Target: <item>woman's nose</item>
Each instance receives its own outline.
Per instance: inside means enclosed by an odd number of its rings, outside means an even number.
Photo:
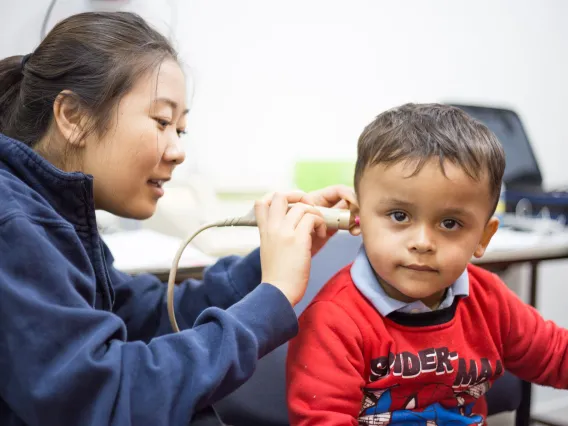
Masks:
[[[182,144],[179,138],[175,138],[177,139],[168,144],[164,153],[164,160],[169,163],[180,164],[185,160],[185,151],[182,146]]]

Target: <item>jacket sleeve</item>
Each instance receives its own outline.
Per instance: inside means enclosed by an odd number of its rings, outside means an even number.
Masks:
[[[251,375],[258,359],[293,336],[297,330],[297,321],[293,310],[284,295],[274,286],[262,284],[243,299],[225,310],[215,307],[204,310],[197,318],[191,329],[155,338],[148,343],[140,341],[126,342],[126,324],[114,313],[93,309],[96,290],[91,265],[71,226],[33,222],[28,218],[19,216],[0,223],[0,376],[0,398],[26,424],[32,426],[49,424],[104,425],[187,425],[195,410],[214,402],[235,389]]]
[[[358,425],[357,418],[361,407],[362,397],[362,389],[365,383],[364,376],[364,364],[361,333],[356,325],[343,309],[332,302],[320,301],[309,306],[300,317],[299,335],[290,342],[287,360],[287,399],[291,425],[295,426],[338,425]]]
[[[504,363],[505,369],[522,379],[534,383],[568,390],[568,330],[560,327],[553,322],[544,319],[536,309],[525,303],[514,293],[502,283],[500,283],[504,293],[505,309],[500,310],[505,317],[504,323]]]
[[[203,280],[190,279],[176,286],[174,299],[176,319],[181,330],[192,327],[196,319],[202,311],[209,307],[227,308],[243,298],[260,284],[261,277],[260,254],[258,248],[244,258],[233,256],[223,258],[205,270]],[[105,244],[104,250],[107,266],[115,293],[115,300],[113,311],[122,318],[126,325],[128,333],[128,340],[142,340],[147,342],[156,337],[173,332],[167,315],[166,293],[167,285],[148,273],[131,276],[114,268],[112,255]]]

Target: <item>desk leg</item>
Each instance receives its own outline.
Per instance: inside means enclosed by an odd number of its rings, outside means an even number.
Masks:
[[[531,423],[531,414],[530,412],[532,387],[531,383],[523,381],[521,385],[521,401],[520,406],[516,413],[515,426],[529,426]]]
[[[531,268],[530,288],[529,303],[530,305],[536,308],[537,300],[537,294],[536,296],[538,277],[538,270],[539,262],[537,261],[530,262]]]
[[[521,391],[521,403],[516,415],[516,426],[529,426],[531,423],[531,409],[532,383],[523,381]],[[530,262],[530,285],[529,304],[534,307],[536,307],[537,300],[536,296],[538,275],[538,262]]]

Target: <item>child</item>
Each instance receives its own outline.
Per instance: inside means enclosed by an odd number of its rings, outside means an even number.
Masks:
[[[568,389],[568,331],[542,319],[538,312],[521,301],[495,275],[469,263],[472,256],[481,257],[498,227],[498,220],[492,216],[498,200],[505,163],[504,153],[497,139],[486,127],[454,107],[432,104],[419,105],[407,104],[380,114],[364,131],[359,139],[355,178],[363,246],[353,264],[338,272],[321,291],[301,316],[299,334],[290,344],[287,366],[288,402],[292,425],[484,425],[487,411],[483,395],[506,369],[527,381]]]

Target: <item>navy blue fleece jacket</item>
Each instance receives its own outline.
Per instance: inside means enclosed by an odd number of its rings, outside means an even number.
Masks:
[[[165,285],[150,275],[130,276],[115,270],[111,254],[99,237],[95,219],[92,177],[79,173],[63,173],[22,143],[0,135],[0,424],[8,426],[25,425],[153,425],[187,425],[195,411],[214,402],[235,389],[251,375],[258,359],[297,334],[297,321],[291,305],[278,289],[267,283],[260,284],[260,261],[258,250],[243,258],[225,258],[206,270],[203,281],[188,281],[178,287],[176,297],[176,311],[182,333],[172,334],[165,307]]]

